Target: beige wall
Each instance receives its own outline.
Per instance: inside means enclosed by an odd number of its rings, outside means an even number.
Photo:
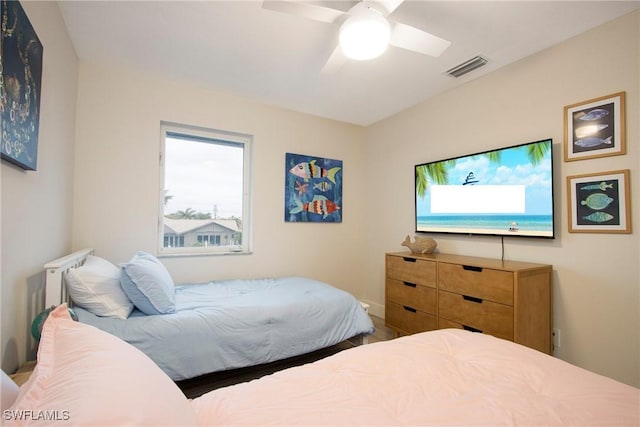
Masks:
[[[47,261],[62,255],[71,249],[72,194],[73,180],[73,156],[78,62],[56,3],[52,2],[20,2],[44,47],[41,107],[37,171],[26,172],[3,161],[1,165],[2,234],[1,239],[1,345],[2,369],[11,372],[32,352],[34,344],[29,332],[32,318],[43,308],[44,298],[42,291],[44,280],[43,264]]]
[[[362,175],[364,155],[363,131],[360,127],[258,104],[238,97],[150,74],[83,63],[80,67],[74,208],[73,248],[92,246],[99,254],[116,263],[128,260],[137,249],[157,253],[160,122],[167,121],[253,135],[253,255],[241,255],[169,258],[162,259],[176,282],[230,278],[287,275],[305,275],[328,281],[357,295],[363,294],[361,273],[351,266],[360,264],[363,230],[361,224],[367,212],[361,189],[366,185]],[[339,224],[284,223],[285,156],[287,152],[340,159],[344,164],[343,222]]]
[[[561,329],[561,346],[555,354],[562,359],[633,385],[640,386],[640,292],[639,271],[640,185],[636,185],[640,174],[639,132],[640,52],[640,13],[636,12],[439,96],[368,128],[366,159],[368,179],[378,184],[368,196],[384,200],[384,209],[372,211],[367,217],[367,229],[378,231],[368,240],[367,287],[365,299],[375,304],[383,304],[384,252],[403,250],[400,244],[406,234],[413,233],[413,165],[419,163],[552,137],[554,142],[555,210],[557,239],[544,240],[505,238],[505,258],[552,264],[554,268],[554,309],[555,327]],[[567,233],[566,175],[630,168],[634,233],[629,235]],[[620,91],[626,91],[627,123],[627,155],[569,162],[563,162],[563,106]],[[499,258],[501,254],[501,239],[489,237],[450,237],[434,235],[442,252]]]

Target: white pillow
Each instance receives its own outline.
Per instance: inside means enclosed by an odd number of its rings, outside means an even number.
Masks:
[[[155,256],[139,250],[128,263],[121,264],[122,269],[121,280],[122,289],[137,308],[144,313],[149,315],[160,314],[166,314],[175,312],[175,285],[169,273],[162,263]]]
[[[132,311],[134,306],[123,290],[120,283],[120,269],[105,259],[95,256],[89,255],[81,267],[70,269],[65,276],[65,280],[68,292],[74,303],[98,316],[126,319]]]
[[[171,425],[196,425],[196,415],[189,401],[171,379],[147,356],[136,348],[116,337],[92,326],[70,320],[66,303],[55,309],[45,321],[38,351],[37,365],[30,378],[20,389],[16,402],[2,414],[4,421],[18,421],[22,425],[68,424],[75,425],[100,425],[107,426],[140,425],[160,426]],[[21,421],[10,417],[21,417]]]

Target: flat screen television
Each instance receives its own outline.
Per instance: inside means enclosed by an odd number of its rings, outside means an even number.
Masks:
[[[415,232],[529,237],[554,238],[554,211],[552,138],[448,159],[415,165]]]

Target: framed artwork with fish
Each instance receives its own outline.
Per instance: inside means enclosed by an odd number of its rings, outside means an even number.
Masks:
[[[631,233],[630,191],[629,187],[630,175],[630,169],[571,176],[567,176],[568,202],[568,231],[574,233],[618,233],[627,234]]]
[[[285,222],[325,222],[338,223],[342,222],[342,190],[343,168],[342,161],[290,153],[286,153],[285,168]]]
[[[564,122],[565,140],[564,161],[570,161],[617,155],[622,155],[626,154],[625,135],[625,92],[619,92],[564,107]]]
[[[41,88],[43,47],[19,2],[2,0],[0,13],[2,22],[1,28],[0,61],[0,96],[1,158],[26,170],[36,170],[38,141]]]

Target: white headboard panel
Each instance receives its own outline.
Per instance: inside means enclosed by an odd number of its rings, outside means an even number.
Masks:
[[[45,288],[45,308],[49,308],[53,305],[56,306],[64,302],[68,302],[66,287],[64,283],[64,276],[69,269],[81,266],[84,262],[88,255],[92,255],[95,251],[90,248],[86,248],[49,262],[44,265],[46,273]]]

